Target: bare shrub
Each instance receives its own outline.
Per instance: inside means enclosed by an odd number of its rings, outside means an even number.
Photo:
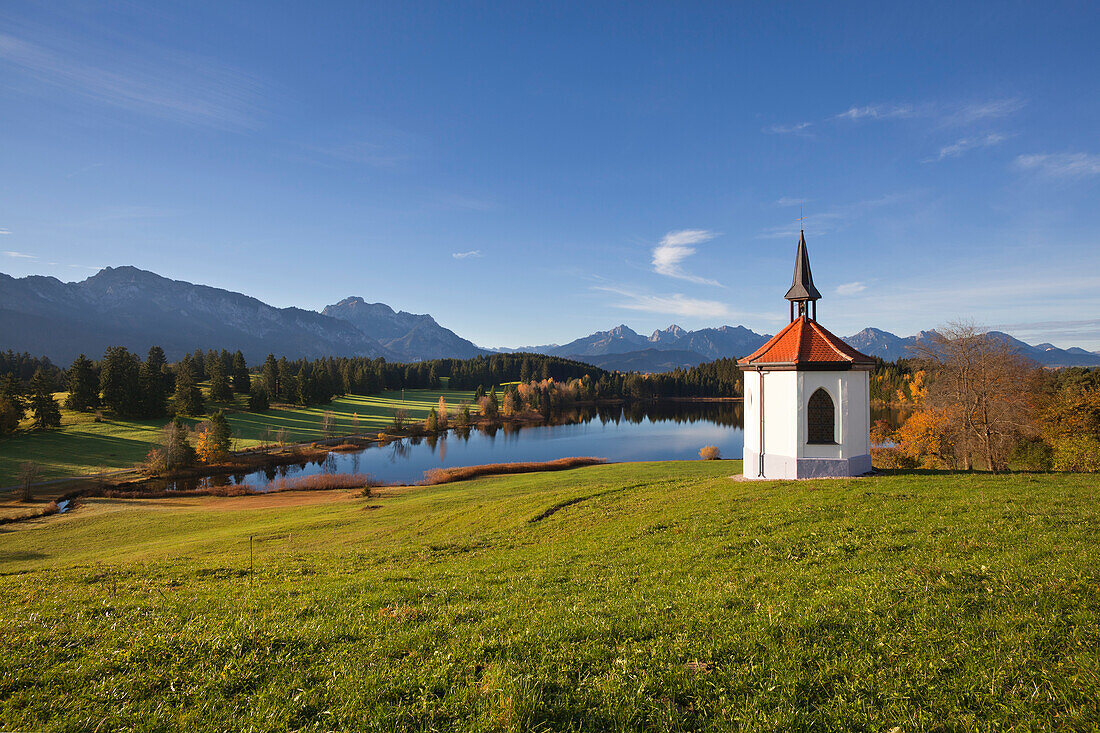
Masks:
[[[33,486],[37,481],[40,475],[40,468],[38,464],[32,461],[25,461],[20,464],[19,473],[19,484],[17,494],[17,499],[22,502],[29,502],[33,501]]]
[[[929,407],[941,410],[949,422],[953,436],[952,452],[961,460],[965,469],[970,470],[978,456],[992,472],[1006,468],[1009,454],[1021,434],[1029,431],[1031,419],[1026,386],[1035,365],[1025,359],[1011,343],[998,336],[982,332],[971,323],[954,323],[921,341],[916,348],[917,356],[931,376],[928,392]]]
[[[399,432],[404,429],[408,416],[407,411],[403,408],[394,409],[393,418],[393,426],[394,430]]]
[[[322,434],[325,438],[330,438],[335,437],[336,431],[336,425],[334,413],[331,411],[325,411],[322,416],[321,425],[320,427]]]

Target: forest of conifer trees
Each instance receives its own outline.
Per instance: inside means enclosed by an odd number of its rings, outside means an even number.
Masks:
[[[249,409],[262,412],[273,403],[314,406],[345,394],[366,395],[401,389],[439,389],[445,382],[449,388],[486,392],[502,384],[581,380],[581,398],[587,401],[648,400],[663,398],[730,397],[741,395],[741,374],[734,359],[719,359],[693,368],[652,375],[610,372],[582,362],[537,354],[497,354],[469,359],[442,359],[405,364],[387,362],[382,358],[340,357],[290,360],[269,355],[263,363],[249,367],[240,351],[197,350],[170,365],[159,345],[151,348],[144,359],[121,346],[112,346],[96,361],[82,354],[65,371],[44,358],[10,352],[0,353],[0,434],[14,430],[29,412],[35,414],[38,428],[59,424],[52,392],[67,392],[65,408],[80,411],[102,411],[120,418],[152,418],[201,415],[207,411],[207,403],[230,404],[236,395],[246,395]]]

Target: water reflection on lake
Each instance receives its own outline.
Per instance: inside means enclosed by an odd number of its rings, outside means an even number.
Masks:
[[[740,458],[743,447],[743,410],[740,402],[702,403],[665,402],[579,408],[565,414],[562,424],[530,426],[508,424],[464,431],[453,430],[444,435],[396,440],[386,445],[353,452],[329,453],[324,460],[272,467],[251,473],[176,482],[171,488],[185,489],[228,484],[246,484],[259,489],[281,478],[328,473],[365,473],[382,482],[409,483],[420,481],[428,469],[507,462],[544,461],[573,456],[597,456],[612,461],[633,461],[697,459],[699,449],[706,445],[716,445],[724,457]]]
[[[222,485],[248,485],[260,490],[280,479],[330,473],[362,473],[386,483],[416,483],[428,469],[508,462],[545,461],[574,456],[594,456],[612,461],[697,460],[699,449],[706,445],[718,446],[723,457],[741,459],[743,448],[743,405],[739,402],[660,402],[578,408],[564,414],[560,424],[529,426],[506,424],[425,437],[410,437],[352,452],[330,453],[322,460],[270,467],[250,473],[168,482],[168,488],[191,489]],[[872,411],[872,421],[882,418],[896,424],[905,416],[877,408]]]

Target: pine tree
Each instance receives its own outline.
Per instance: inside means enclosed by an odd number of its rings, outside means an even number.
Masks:
[[[210,382],[210,398],[215,402],[223,403],[232,401],[233,395],[223,364],[220,358],[215,358],[210,361],[208,370]]]
[[[253,412],[262,412],[268,410],[270,406],[270,402],[266,388],[262,384],[258,384],[251,390],[248,400],[248,409]]]
[[[116,346],[106,348],[100,371],[100,388],[102,395],[102,404],[119,417],[132,417],[140,414],[141,403],[139,385],[139,360],[124,347]]]
[[[296,400],[298,391],[295,376],[289,362],[285,357],[281,357],[278,362],[278,392],[274,397],[280,401],[287,403],[292,403]]]
[[[212,376],[215,367],[215,363],[219,360],[218,352],[209,349],[204,356],[203,361],[203,368],[206,380],[209,380]]]
[[[142,406],[141,412],[146,417],[161,417],[167,414],[167,405],[170,376],[168,372],[166,359],[163,349],[158,346],[150,347],[146,360],[141,366],[139,372],[139,384]]]
[[[242,394],[248,394],[251,390],[251,380],[245,359],[241,351],[237,350],[233,356],[232,373],[232,385],[235,392]]]
[[[187,415],[195,416],[203,413],[204,407],[202,393],[196,385],[191,370],[186,363],[181,362],[176,379],[175,391],[173,400],[174,404],[174,412],[176,416]]]
[[[214,444],[220,455],[225,455],[230,451],[232,440],[232,429],[225,415],[224,411],[218,410],[211,417],[210,422]]]
[[[294,390],[292,397],[293,401],[299,405],[305,405],[310,404],[311,375],[307,371],[307,367],[304,363],[299,369],[297,375],[293,378]]]
[[[15,431],[18,427],[23,414],[22,410],[15,405],[7,396],[0,394],[0,436],[4,436],[10,434]]]
[[[274,400],[278,398],[279,392],[279,368],[273,354],[269,354],[264,363],[261,370],[261,378],[263,386],[266,391],[269,400]]]
[[[80,354],[70,368],[67,375],[69,392],[65,405],[69,410],[86,411],[99,407],[99,382],[95,373],[93,364],[84,354]]]
[[[59,427],[61,423],[61,415],[59,406],[53,396],[53,386],[49,378],[43,369],[39,367],[30,382],[29,389],[30,394],[29,401],[34,417],[33,425],[35,429],[43,429],[51,427]]]
[[[4,412],[14,417],[14,424],[8,432],[13,431],[24,417],[28,408],[24,386],[18,377],[10,373],[0,378],[0,401],[6,402]],[[10,417],[6,419],[10,422]]]
[[[194,380],[197,382],[205,381],[206,377],[205,368],[205,356],[201,349],[197,348],[190,359]]]

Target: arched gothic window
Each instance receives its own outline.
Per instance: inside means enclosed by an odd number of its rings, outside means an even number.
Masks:
[[[809,398],[807,414],[808,422],[808,436],[807,443],[812,444],[835,444],[834,423],[834,407],[833,402],[827,391],[819,387]]]

